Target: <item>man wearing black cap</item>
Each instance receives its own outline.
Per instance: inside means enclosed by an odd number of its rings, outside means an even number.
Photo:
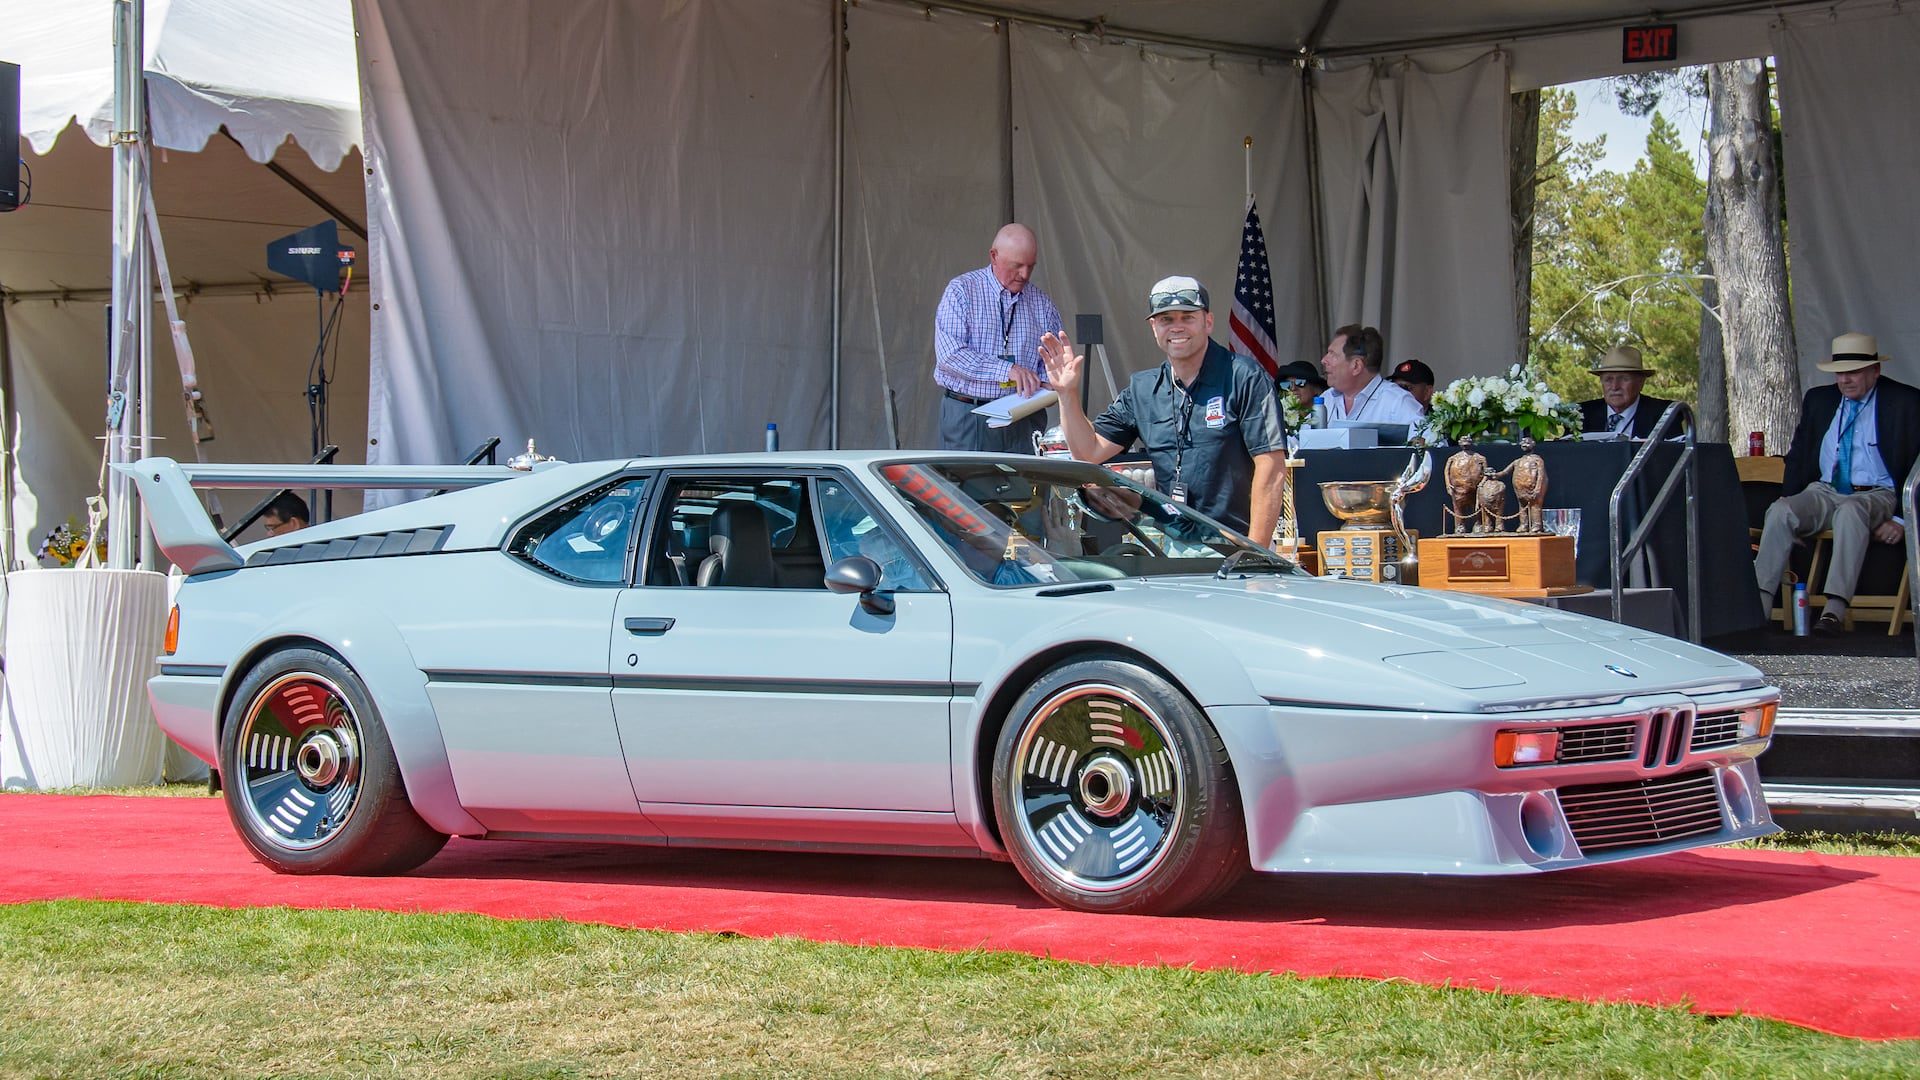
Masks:
[[[1149,295],[1149,321],[1166,363],[1134,375],[1105,412],[1091,421],[1079,405],[1079,384],[1084,368],[1084,355],[1075,352],[1065,332],[1043,335],[1040,347],[1050,383],[1060,394],[1062,432],[1075,459],[1100,464],[1140,440],[1152,461],[1158,490],[1266,546],[1271,543],[1279,514],[1287,444],[1272,381],[1255,360],[1231,352],[1210,339],[1213,323],[1207,290],[1191,277],[1173,276],[1154,284]]]
[[[1431,414],[1431,400],[1435,390],[1435,377],[1431,368],[1419,359],[1409,359],[1401,362],[1393,368],[1390,378],[1413,396],[1424,413]]]

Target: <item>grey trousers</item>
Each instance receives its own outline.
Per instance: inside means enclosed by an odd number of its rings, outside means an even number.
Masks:
[[[1824,588],[1826,596],[1851,602],[1873,529],[1892,518],[1897,500],[1895,489],[1881,488],[1843,496],[1826,483],[1816,481],[1797,494],[1777,500],[1768,509],[1755,563],[1756,579],[1761,592],[1773,597],[1789,564],[1793,544],[1830,527],[1834,533]]]
[[[940,400],[940,435],[943,450],[980,451],[1025,454],[1034,454],[1033,435],[1044,430],[1047,412],[1041,411],[1015,421],[1003,428],[989,428],[985,419],[971,411],[973,407],[942,393]]]

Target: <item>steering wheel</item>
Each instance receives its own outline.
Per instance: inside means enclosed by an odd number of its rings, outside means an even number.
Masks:
[[[1105,549],[1100,552],[1101,557],[1151,557],[1152,553],[1147,549],[1132,540],[1124,540]]]
[[[582,525],[582,537],[596,544],[603,544],[623,528],[627,519],[628,508],[620,503],[606,503],[596,508]]]

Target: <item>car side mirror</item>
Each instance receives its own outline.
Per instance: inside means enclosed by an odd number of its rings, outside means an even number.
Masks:
[[[859,594],[863,608],[874,614],[885,615],[894,613],[895,604],[891,595],[878,591],[882,577],[882,570],[874,560],[862,555],[855,555],[835,561],[825,574],[825,585],[830,591],[840,594]]]

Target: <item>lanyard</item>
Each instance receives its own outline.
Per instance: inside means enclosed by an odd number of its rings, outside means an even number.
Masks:
[[[1851,401],[1843,398],[1842,405],[1843,412],[1847,405],[1851,404],[1855,407],[1843,422],[1836,441],[1836,453],[1845,453],[1850,455],[1850,445],[1854,431],[1860,418],[1877,393],[1877,387],[1859,401]]]
[[[1195,404],[1190,388],[1183,386],[1177,379],[1173,377],[1169,366],[1169,377],[1172,382],[1174,393],[1178,401],[1179,428],[1176,434],[1174,472],[1173,483],[1178,483],[1181,477],[1184,450],[1190,443],[1190,423]]]
[[[1011,355],[1010,343],[1011,331],[1014,322],[1014,318],[1021,298],[1020,294],[1015,294],[1012,304],[1003,313],[1003,321],[1002,328],[1003,336],[1002,355]]]
[[[1376,381],[1372,383],[1368,392],[1357,398],[1351,403],[1346,403],[1343,394],[1344,419],[1353,420],[1358,420],[1360,413],[1377,393],[1380,387],[1384,384],[1384,380],[1379,380],[1376,375]]]

